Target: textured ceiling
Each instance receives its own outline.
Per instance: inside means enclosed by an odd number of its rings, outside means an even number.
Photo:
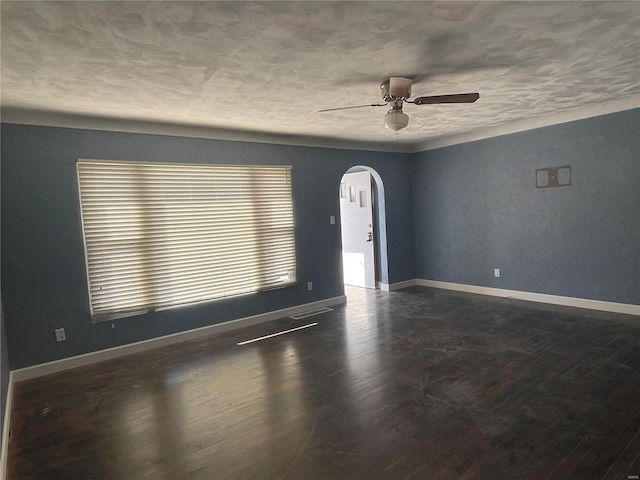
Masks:
[[[217,128],[330,139],[410,144],[609,102],[637,104],[640,93],[640,2],[635,2],[107,2],[1,2],[2,107],[6,110],[31,110],[204,126]],[[471,92],[480,92],[480,99],[474,104],[424,106],[406,105],[404,110],[410,117],[409,127],[396,134],[383,128],[384,107],[317,113],[317,109],[379,102],[379,82],[392,75],[414,77],[413,96]]]

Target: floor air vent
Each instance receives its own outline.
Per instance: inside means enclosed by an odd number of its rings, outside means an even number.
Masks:
[[[299,319],[301,319],[320,314],[328,312],[333,310],[332,308],[324,307],[326,308],[322,308],[294,315],[291,315],[290,318],[298,320]]]

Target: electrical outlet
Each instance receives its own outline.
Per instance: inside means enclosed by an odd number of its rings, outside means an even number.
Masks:
[[[313,289],[313,283],[310,281],[307,283],[308,291],[312,291]]]
[[[56,341],[59,342],[65,341],[66,339],[65,329],[63,328],[58,328],[60,329],[55,329],[55,331]]]
[[[331,215],[330,218],[330,224],[334,225],[336,221],[336,220],[335,216]]]
[[[498,278],[501,276],[501,270],[497,268],[495,269],[494,270],[494,275],[497,279]]]

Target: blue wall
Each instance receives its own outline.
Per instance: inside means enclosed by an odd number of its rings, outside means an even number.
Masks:
[[[5,408],[7,400],[8,385],[9,381],[10,368],[7,345],[5,329],[4,309],[1,294],[0,295],[0,437],[4,426]],[[2,446],[2,438],[0,438],[0,449]]]
[[[640,304],[640,110],[629,111],[415,154],[381,153],[32,126],[2,124],[2,295],[11,368],[18,368],[336,296],[343,294],[339,224],[329,225],[329,215],[339,215],[338,189],[341,176],[353,165],[367,165],[378,171],[384,183],[387,219],[389,283],[420,278],[625,303]],[[292,164],[299,286],[96,324],[90,320],[75,166],[77,158],[202,163]],[[573,186],[536,190],[535,169],[572,164]],[[68,341],[56,344],[53,329],[65,327]],[[502,268],[502,278],[493,278],[493,268]],[[308,280],[315,282],[313,292],[305,291]]]
[[[410,156],[403,154],[273,145],[163,136],[3,124],[2,130],[2,292],[11,365],[14,369],[292,306],[343,295],[339,222],[330,226],[329,215],[339,215],[339,182],[347,169],[355,165],[368,165],[382,176],[386,193],[389,279],[392,283],[414,278],[412,193]],[[241,297],[95,324],[90,319],[75,164],[78,158],[197,163],[287,164],[293,165],[292,179],[296,228],[299,286]],[[66,328],[67,342],[55,343],[54,328]],[[313,280],[315,290],[307,292],[306,283]]]
[[[619,113],[418,153],[414,165],[414,209],[416,274],[419,278],[640,305],[640,109]],[[535,169],[568,164],[572,166],[572,186],[543,189],[535,189]],[[502,278],[493,278],[493,268],[502,268]]]

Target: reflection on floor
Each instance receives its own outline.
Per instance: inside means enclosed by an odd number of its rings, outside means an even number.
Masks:
[[[312,318],[320,325],[240,347],[237,342],[300,325],[302,321],[285,319],[16,384],[9,447],[9,479],[384,479],[618,479],[640,474],[640,320],[635,317],[530,303],[417,287],[389,293],[348,287],[348,305]]]

